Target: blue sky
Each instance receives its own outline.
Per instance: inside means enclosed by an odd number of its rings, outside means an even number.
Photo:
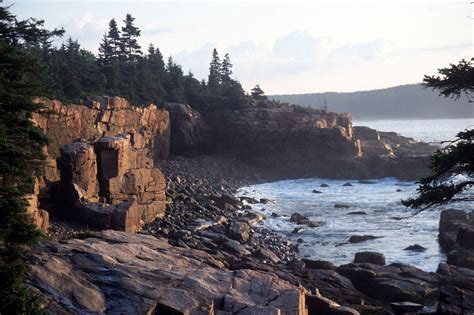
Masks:
[[[214,2],[186,1],[165,2],[159,1],[56,1],[52,2],[36,1],[16,1],[4,0],[3,5],[14,4],[11,11],[21,18],[34,17],[46,20],[47,28],[64,27],[67,31],[66,35],[75,38],[86,48],[96,53],[100,41],[110,19],[115,18],[121,23],[126,13],[131,13],[136,19],[136,24],[142,31],[140,42],[144,47],[151,43],[160,48],[165,57],[171,56],[187,71],[191,70],[199,79],[206,78],[212,49],[216,47],[222,56],[228,51],[234,65],[234,74],[248,91],[257,82],[268,94],[368,90],[421,81],[424,74],[436,74],[436,69],[473,55],[472,46],[473,29],[472,8],[468,1],[344,1],[244,1],[238,2],[224,1]]]

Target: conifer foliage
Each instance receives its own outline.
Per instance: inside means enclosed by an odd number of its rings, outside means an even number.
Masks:
[[[240,83],[232,78],[233,68],[228,52],[221,61],[217,49],[213,49],[209,70],[208,81],[198,81],[191,72],[184,74],[181,66],[174,61],[172,57],[168,58],[166,63],[158,47],[151,43],[144,54],[138,42],[141,32],[140,28],[135,24],[135,18],[128,13],[123,21],[123,25],[119,25],[115,19],[110,20],[107,32],[103,35],[102,40],[98,48],[99,52],[97,58],[90,52],[82,48],[78,42],[70,38],[58,48],[54,48],[49,45],[42,45],[31,50],[41,61],[47,72],[43,75],[38,75],[38,79],[45,83],[45,96],[62,100],[74,102],[87,95],[107,95],[124,97],[136,105],[145,105],[151,103],[159,104],[163,102],[179,102],[188,103],[196,109],[203,112],[228,108],[238,108],[247,105],[245,93]]]
[[[5,7],[0,7],[0,314],[34,314],[40,312],[35,297],[31,295],[23,280],[27,270],[22,258],[24,246],[35,243],[41,235],[29,221],[26,212],[27,203],[22,197],[31,191],[35,174],[38,170],[37,163],[43,156],[43,148],[48,142],[47,138],[39,128],[33,125],[30,119],[37,107],[32,101],[32,96],[41,93],[40,84],[37,78],[41,70],[40,65],[32,52],[32,47],[36,49],[47,47],[51,36],[62,35],[62,30],[48,31],[42,28],[44,22],[31,19],[22,21],[18,21]]]
[[[417,209],[420,211],[434,206],[446,204],[455,200],[474,201],[474,193],[472,189],[474,186],[474,129],[470,126],[463,131],[459,132],[454,140],[447,143],[432,155],[430,167],[432,174],[421,179],[418,191],[418,196],[402,201],[404,205]],[[452,64],[448,67],[437,70],[440,75],[436,76],[425,76],[424,81],[424,86],[440,90],[440,95],[459,99],[463,94],[472,100],[474,96],[474,69],[473,64],[474,58],[470,61],[462,60],[457,64]]]

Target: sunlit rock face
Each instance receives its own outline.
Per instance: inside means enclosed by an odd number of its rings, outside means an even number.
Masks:
[[[154,104],[146,107],[136,107],[129,105],[127,100],[119,97],[107,97],[97,96],[88,98],[81,104],[64,104],[59,101],[42,98],[36,98],[35,102],[46,107],[38,113],[34,114],[33,120],[41,127],[52,141],[48,148],[48,153],[51,158],[57,158],[60,154],[60,146],[81,140],[88,142],[93,142],[104,136],[114,136],[125,133],[130,134],[133,140],[133,145],[135,149],[145,148],[149,149],[154,159],[165,158],[169,156],[170,135],[170,123],[168,111],[157,108]]]
[[[170,135],[170,124],[168,112],[153,105],[143,108],[132,107],[125,99],[117,97],[89,97],[81,104],[65,104],[40,97],[34,101],[43,105],[44,109],[34,115],[33,119],[37,125],[43,129],[52,142],[46,149],[47,158],[44,175],[41,179],[42,197],[56,201],[61,216],[80,221],[90,226],[135,232],[142,225],[164,214],[165,206],[165,180],[160,170],[154,167],[158,159],[169,157]]]
[[[50,314],[78,313],[165,314],[288,314],[301,315],[308,314],[305,301],[306,290],[300,286],[296,286],[278,278],[275,274],[251,270],[242,270],[232,271],[226,268],[226,262],[203,251],[171,246],[166,239],[160,239],[150,236],[110,231],[95,233],[86,239],[72,239],[46,244],[32,254],[32,259],[41,262],[30,266],[29,284],[40,291],[42,303]]]

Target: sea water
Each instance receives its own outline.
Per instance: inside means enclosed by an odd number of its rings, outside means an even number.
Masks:
[[[392,178],[374,180],[369,184],[351,180],[335,180],[314,178],[281,181],[261,184],[244,187],[239,190],[239,195],[260,198],[271,198],[275,203],[264,205],[255,205],[254,209],[264,212],[268,218],[260,224],[296,242],[299,240],[300,256],[331,261],[337,265],[352,262],[356,252],[365,251],[376,251],[384,254],[388,263],[397,262],[407,263],[428,271],[435,271],[438,264],[446,259],[437,242],[440,208],[425,211],[418,214],[402,205],[401,200],[416,196],[417,183],[402,181]],[[458,131],[474,123],[472,120],[388,121],[361,122],[365,125],[379,130],[396,131],[404,135],[430,142],[452,140]],[[313,228],[291,222],[289,217],[296,212],[304,215],[315,221],[322,221],[322,226]],[[353,244],[347,242],[352,235],[371,235],[379,238]],[[449,206],[461,209],[472,210],[473,205],[468,203],[457,203]],[[414,244],[422,245],[427,250],[421,251],[409,251],[404,248]],[[302,232],[292,233],[297,225],[305,228]],[[349,208],[336,208],[335,204],[344,204]],[[438,132],[435,126],[442,126],[443,132]],[[353,186],[342,186],[349,182]],[[320,187],[323,183],[330,187]],[[312,193],[315,189],[322,193]]]

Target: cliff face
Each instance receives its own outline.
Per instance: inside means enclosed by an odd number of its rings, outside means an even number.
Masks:
[[[118,97],[88,97],[81,105],[65,104],[40,97],[36,101],[46,107],[34,116],[34,120],[46,133],[53,142],[45,149],[48,156],[43,177],[40,181],[41,200],[54,200],[59,210],[57,214],[100,228],[111,228],[128,231],[136,231],[140,226],[163,214],[165,209],[165,188],[166,184],[157,162],[172,155],[196,156],[201,154],[240,159],[267,171],[269,178],[290,178],[314,176],[346,178],[364,178],[394,176],[404,178],[416,178],[426,170],[427,159],[412,159],[420,154],[427,155],[431,148],[393,133],[382,133],[366,127],[353,127],[351,114],[329,112],[290,106],[274,107],[269,108],[253,106],[240,110],[219,110],[202,116],[188,105],[168,103],[161,110],[153,105],[143,108],[131,107],[126,100]],[[45,216],[34,214],[38,225],[47,226]],[[38,202],[30,198],[32,209]]]
[[[45,167],[44,177],[41,182],[42,198],[55,201],[60,216],[81,221],[86,224],[99,228],[111,228],[127,231],[136,231],[144,223],[150,222],[156,217],[164,214],[165,206],[165,180],[159,169],[155,167],[155,162],[159,159],[168,157],[170,144],[170,121],[168,112],[153,105],[143,108],[131,107],[126,100],[118,97],[89,97],[82,105],[67,104],[42,98],[35,101],[44,105],[44,109],[32,118],[41,127],[53,142],[45,149],[48,157]]]
[[[151,152],[154,159],[169,157],[170,137],[170,122],[168,110],[159,109],[153,105],[143,108],[130,106],[127,100],[117,97],[89,97],[81,104],[63,104],[59,101],[42,98],[37,98],[35,102],[44,105],[45,109],[34,115],[33,119],[45,132],[53,142],[47,147],[49,156],[54,159],[60,157],[60,147],[67,144],[80,140],[88,142],[93,142],[104,136],[113,136],[124,133],[129,133],[132,137],[132,141],[137,143],[137,148],[145,148]]]
[[[239,111],[221,111],[212,113],[204,118],[212,131],[210,145],[208,149],[210,153],[239,158],[260,164],[266,164],[270,163],[284,167],[297,163],[301,163],[309,159],[315,159],[325,157],[357,157],[360,153],[357,141],[352,139],[352,122],[350,114],[343,114],[289,107],[281,108],[252,108]]]

